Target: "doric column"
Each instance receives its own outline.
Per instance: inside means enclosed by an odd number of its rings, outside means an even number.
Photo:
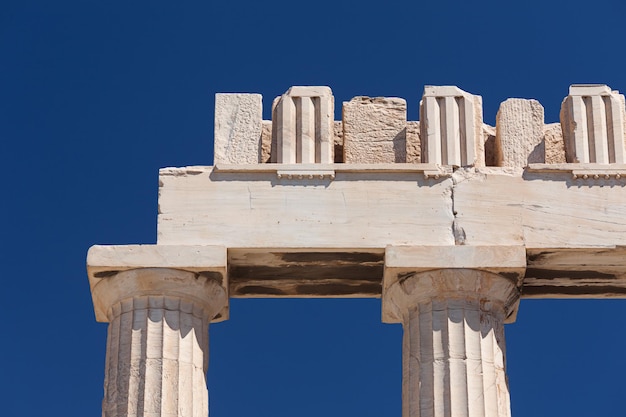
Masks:
[[[402,322],[404,329],[403,352],[403,417],[510,417],[510,401],[505,369],[504,322],[515,313],[519,298],[520,272],[503,271],[499,273],[469,268],[440,268],[423,270],[419,264],[412,272],[395,274],[395,278],[386,284],[383,295],[383,315],[386,322]],[[475,256],[477,251],[457,251],[452,247],[450,256],[442,256],[452,260],[451,264],[464,262],[454,259],[454,254]],[[493,251],[487,256],[480,255],[466,263],[474,263],[482,258],[493,260]],[[441,258],[431,263],[439,263]]]
[[[208,393],[206,383],[206,375],[208,363],[208,322],[227,304],[227,295],[222,285],[210,276],[169,268],[143,268],[124,271],[102,279],[91,289],[96,309],[106,313],[106,319],[109,323],[107,345],[103,408],[103,417],[139,416],[151,417],[206,417],[208,413]]]

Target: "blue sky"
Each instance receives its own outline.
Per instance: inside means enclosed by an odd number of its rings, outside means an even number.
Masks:
[[[102,395],[106,325],[95,322],[85,269],[86,250],[93,244],[155,243],[159,167],[212,164],[213,94],[217,92],[253,92],[263,94],[267,119],[271,100],[293,85],[329,85],[334,91],[338,119],[342,102],[358,95],[404,97],[408,102],[410,120],[418,120],[418,105],[424,85],[454,85],[483,97],[485,122],[493,124],[499,103],[510,97],[537,98],[546,108],[546,122],[557,122],[560,103],[572,83],[606,83],[615,89],[626,90],[626,4],[620,0],[572,1],[377,1],[319,0],[314,2],[233,0],[229,1],[57,1],[3,0],[0,6],[0,155],[3,167],[0,254],[4,320],[0,343],[0,415],[10,417],[98,417]],[[380,300],[232,300],[230,320],[211,327],[209,382],[211,416],[216,417],[401,416],[401,326],[380,323]],[[514,417],[626,415],[626,402],[622,387],[626,366],[626,301],[524,301],[515,324],[507,326],[507,359]]]

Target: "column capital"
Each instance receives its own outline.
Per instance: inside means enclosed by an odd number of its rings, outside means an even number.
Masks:
[[[385,267],[382,296],[382,318],[384,322],[391,323],[403,322],[403,315],[409,309],[423,301],[439,299],[451,299],[480,301],[486,309],[491,309],[493,303],[498,303],[507,322],[514,322],[519,302],[519,297],[526,266],[525,248],[520,246],[404,246],[402,247],[387,247],[385,257]]]
[[[193,303],[194,308],[202,310],[200,314],[206,316],[207,320],[220,321],[228,318],[228,287],[226,271],[226,251],[224,247],[206,246],[124,245],[126,246],[94,246],[88,251],[87,266],[96,319],[100,322],[110,322],[113,306],[126,299],[160,296],[177,298]]]

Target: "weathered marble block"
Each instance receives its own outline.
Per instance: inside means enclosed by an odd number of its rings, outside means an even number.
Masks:
[[[454,86],[425,86],[423,98],[420,104],[421,124],[422,162],[445,165],[468,166],[484,166],[484,153],[482,135],[482,98],[468,93]]]
[[[545,159],[545,163],[554,164],[559,164],[566,163],[565,150],[561,125],[560,123],[552,123],[544,125]]]
[[[486,166],[497,166],[498,160],[497,160],[496,137],[496,128],[487,124],[483,123],[482,130],[483,141],[484,145],[485,163]]]
[[[276,163],[332,163],[334,159],[334,99],[330,88],[319,86],[294,86],[273,103],[273,134],[276,139]]]
[[[560,115],[566,154],[567,163],[598,163],[602,164],[615,163],[622,164],[626,162],[624,128],[624,96],[612,90],[606,85],[572,85],[569,90],[569,94],[562,103]]]
[[[272,149],[275,148],[275,142],[272,141],[272,121],[263,120],[262,123],[261,143],[260,158],[259,163],[267,163],[272,162]]]
[[[383,163],[406,162],[406,101],[400,98],[386,97],[379,97],[373,98],[360,96],[343,103],[344,160],[347,163]]]
[[[334,163],[344,163],[343,156],[344,143],[343,134],[343,120],[334,121],[333,128],[334,126]]]
[[[511,98],[501,103],[496,118],[496,143],[497,165],[507,167],[524,167],[531,163],[541,163],[545,162],[544,127],[544,108],[538,101],[515,98]]]
[[[420,122],[416,121],[407,121],[406,126],[406,163],[421,163],[421,147],[420,126]]]
[[[218,93],[215,97],[214,153],[214,163],[239,164],[255,164],[259,162],[260,147],[262,127],[262,96],[258,94],[230,94]]]

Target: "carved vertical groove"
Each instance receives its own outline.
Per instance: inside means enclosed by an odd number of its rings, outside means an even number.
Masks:
[[[568,159],[568,162],[589,162],[588,132],[586,106],[582,96],[571,96],[571,122],[566,124],[566,129],[564,131],[564,135],[571,131],[573,146],[570,145],[571,153],[573,156]]]
[[[177,385],[180,365],[179,360],[180,356],[179,349],[181,329],[180,324],[180,313],[179,306],[180,300],[176,299],[165,299],[164,319],[161,324],[163,333],[163,358],[162,387],[161,407],[164,415],[177,415],[179,406],[178,389]]]
[[[459,134],[460,140],[459,157],[461,165],[467,165],[474,159],[473,150],[473,136],[471,144],[469,142],[470,135],[468,131],[468,121],[473,121],[473,115],[468,113],[468,108],[473,109],[472,105],[466,106],[466,100],[461,96],[455,98],[459,116]]]
[[[108,330],[106,354],[105,369],[109,370],[105,375],[104,387],[105,391],[108,395],[108,399],[106,395],[102,405],[109,403],[117,403],[117,397],[118,395],[116,382],[118,377],[117,366],[115,366],[118,362],[120,342],[119,344],[120,332],[120,320],[116,320],[108,325]],[[116,318],[120,315],[119,307],[118,303],[113,309],[113,313]]]
[[[483,384],[484,388],[483,393],[484,399],[485,417],[498,417],[499,413],[497,405],[498,401],[497,379],[496,376],[495,357],[496,351],[493,337],[484,337],[489,335],[492,330],[491,320],[489,316],[483,315],[480,320],[480,349],[482,366]]]
[[[481,107],[481,102],[479,97],[472,97],[471,100],[465,97],[460,97],[459,105],[461,117],[461,133],[462,137],[461,154],[463,158],[462,163],[464,165],[469,165],[479,160],[475,144],[482,141],[482,137],[477,137],[475,126],[482,126],[482,112],[480,112]]]
[[[594,145],[595,162],[605,164],[609,163],[608,142],[610,139],[607,134],[606,113],[605,103],[602,96],[592,96],[591,99],[593,127]]]
[[[192,352],[192,370],[193,398],[194,404],[193,413],[193,417],[206,417],[208,410],[208,391],[206,388],[206,372],[204,369],[204,356],[208,349],[202,345],[207,339],[204,337],[202,329],[208,327],[208,323],[204,323],[200,317],[192,315],[193,328],[187,336],[191,338]]]
[[[606,134],[608,138],[607,144],[608,148],[607,150],[608,154],[608,163],[615,163],[616,161],[615,133],[613,109],[613,105],[611,97],[605,96],[601,96],[605,110],[605,118]]]
[[[277,163],[296,163],[296,148],[295,139],[297,127],[296,124],[296,109],[294,101],[291,97],[285,97],[283,96],[277,105],[276,113],[277,115],[277,146],[278,150],[277,155]]]
[[[445,131],[444,129],[446,140],[445,142],[447,158],[444,160],[445,164],[456,165],[461,165],[460,144],[462,138],[460,137],[459,114],[456,97],[450,96],[444,99],[443,111],[444,115],[441,119],[445,119]]]
[[[624,130],[624,119],[626,111],[623,107],[623,101],[619,102],[621,97],[622,101],[624,96],[617,96],[612,95],[610,98],[606,98],[607,106],[607,119],[608,129],[610,137],[609,141],[610,151],[614,157],[611,163],[626,163],[625,150],[625,144],[626,138]]]
[[[181,301],[180,330],[179,353],[178,393],[179,409],[181,415],[192,416],[194,400],[193,395],[193,346],[194,342],[192,334],[193,324],[191,313],[193,308],[191,304],[185,301]]]
[[[316,130],[315,111],[313,100],[309,97],[300,97],[295,99],[297,111],[297,127],[296,131],[297,153],[296,162],[301,163],[315,163]]]
[[[316,148],[315,163],[330,163],[334,161],[334,129],[333,125],[334,121],[334,111],[333,96],[329,98],[317,97],[312,98],[315,109],[316,134],[315,141],[317,145]]]
[[[446,164],[449,159],[448,150],[448,140],[447,123],[446,112],[445,97],[436,97],[436,111],[438,114],[438,118],[439,123],[438,130],[435,137],[438,139],[438,145],[440,152],[441,163]]]
[[[595,144],[596,140],[594,125],[594,113],[593,108],[592,97],[584,96],[582,99],[584,110],[583,116],[584,116],[586,123],[586,132],[583,132],[587,141],[585,145],[587,147],[588,157],[588,162],[592,163],[596,162],[596,148]]]
[[[423,153],[422,162],[436,163],[444,160],[442,139],[441,134],[442,130],[440,125],[441,121],[440,106],[438,98],[434,97],[424,97],[423,102],[421,119],[422,121],[421,128],[426,130],[424,144],[425,152]]]

